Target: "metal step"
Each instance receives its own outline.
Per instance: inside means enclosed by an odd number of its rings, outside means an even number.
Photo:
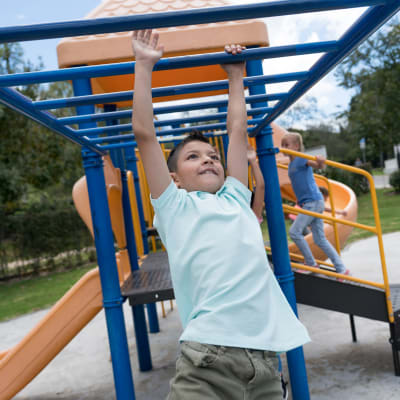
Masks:
[[[388,317],[385,294],[383,290],[349,282],[350,281],[338,282],[337,280],[320,275],[307,275],[295,272],[295,286],[297,302],[308,305],[339,312],[386,322],[389,322]]]

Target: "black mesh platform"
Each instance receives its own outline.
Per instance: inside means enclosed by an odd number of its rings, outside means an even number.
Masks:
[[[173,299],[174,295],[170,274],[168,260],[166,252],[158,252],[156,253],[150,253],[143,262],[139,270],[133,272],[121,289],[123,296],[128,298],[131,305],[144,304],[151,303],[164,300]]]
[[[307,275],[295,273],[295,286],[297,302],[300,303],[362,317],[388,322],[388,317],[385,293],[382,289],[375,288],[348,281],[340,282],[334,279],[320,275]]]

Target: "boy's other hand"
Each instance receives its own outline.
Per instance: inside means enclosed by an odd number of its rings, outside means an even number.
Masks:
[[[158,44],[159,37],[158,33],[152,33],[151,28],[146,30],[133,31],[132,46],[136,61],[148,63],[153,67],[162,56],[164,50],[163,46]]]
[[[242,62],[238,62],[223,64],[221,64],[221,66],[229,76],[233,73],[239,73],[242,75],[244,74],[245,64],[245,62],[240,61]],[[225,46],[225,52],[234,55],[242,53],[243,50],[245,50],[245,46],[242,46],[238,44],[231,44]]]
[[[250,144],[248,144],[247,149],[247,158],[250,164],[251,163],[256,162],[257,158],[256,152]]]

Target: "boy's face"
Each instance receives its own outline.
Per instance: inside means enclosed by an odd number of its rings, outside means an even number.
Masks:
[[[284,138],[281,144],[282,148],[291,150],[295,151],[299,151],[300,147],[298,142],[295,139],[291,138]]]
[[[189,192],[194,191],[203,191],[211,193],[216,193],[222,186],[224,182],[224,172],[219,155],[215,149],[210,144],[199,141],[193,141],[186,144],[181,150],[178,156],[177,163],[177,171],[171,174],[177,186],[186,190]]]

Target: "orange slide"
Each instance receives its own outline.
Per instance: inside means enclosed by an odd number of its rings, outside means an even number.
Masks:
[[[2,354],[0,361],[0,400],[9,400],[34,378],[80,331],[102,308],[102,295],[98,267],[88,272],[57,302],[40,322],[15,346]]]
[[[0,353],[0,400],[9,400],[32,380],[87,324],[102,308],[102,293],[98,267],[87,273],[57,302],[39,323],[14,347]],[[129,275],[130,269],[128,254],[126,249],[125,232],[123,221],[121,196],[122,192],[119,170],[114,168],[110,159],[107,156],[104,160],[104,170],[113,229],[120,250],[116,255],[119,276],[121,285]],[[86,181],[84,176],[74,185],[73,196],[76,208],[91,232],[93,232]]]

